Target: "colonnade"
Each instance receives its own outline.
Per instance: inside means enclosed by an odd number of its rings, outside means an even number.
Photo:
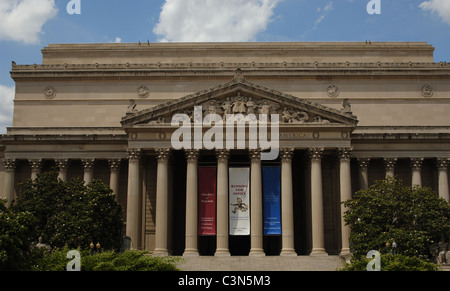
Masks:
[[[322,169],[321,162],[325,148],[307,148],[310,163],[311,223],[312,245],[311,256],[328,255],[325,249],[322,180]],[[169,254],[168,247],[169,167],[170,149],[156,149],[157,167],[156,194],[156,207],[155,254],[165,256]],[[297,256],[294,247],[294,223],[292,161],[294,153],[294,148],[280,149],[281,171],[281,226],[282,230],[281,241],[282,245],[281,256]],[[197,171],[200,152],[196,150],[185,151],[187,161],[186,198],[185,256],[198,256],[198,186]],[[215,256],[230,256],[228,245],[228,163],[230,150],[216,150],[217,166],[217,200],[216,225],[217,231]],[[263,214],[261,160],[261,151],[252,149],[249,153],[251,164],[251,219],[250,256],[264,256],[263,241]],[[127,218],[126,233],[131,239],[131,248],[138,248],[138,240],[140,236],[140,188],[140,160],[143,153],[142,149],[128,149]],[[350,157],[352,152],[351,148],[337,148],[339,160],[340,201],[345,201],[352,198]],[[448,166],[450,158],[435,158],[438,174],[438,195],[449,202]],[[14,198],[14,184],[16,161],[12,159],[4,159],[4,194],[9,204]],[[371,158],[357,158],[360,189],[367,189],[369,185],[368,171]],[[110,170],[110,186],[114,193],[118,193],[119,185],[119,172],[121,159],[108,159]],[[349,238],[351,229],[342,221],[346,208],[341,204],[341,240],[342,246],[341,255],[350,254]],[[412,185],[422,186],[421,168],[424,158],[410,158]],[[92,182],[94,159],[82,159],[84,182]],[[59,169],[59,178],[66,182],[69,159],[59,159],[54,161]],[[395,175],[396,158],[384,158],[386,177]],[[35,179],[41,170],[42,160],[30,158],[31,178]]]

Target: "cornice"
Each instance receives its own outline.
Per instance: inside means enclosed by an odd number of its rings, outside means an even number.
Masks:
[[[18,65],[13,62],[11,75],[14,80],[59,79],[87,79],[94,80],[99,79],[103,80],[108,79],[148,79],[199,78],[222,79],[233,75],[237,68],[244,70],[248,78],[310,78],[314,77],[329,78],[383,78],[387,77],[406,78],[417,78],[417,76],[435,78],[435,77],[446,78],[450,77],[450,65],[445,62],[437,63],[330,63],[207,63],[186,63],[170,64],[166,63],[146,64],[84,64],[32,65]]]

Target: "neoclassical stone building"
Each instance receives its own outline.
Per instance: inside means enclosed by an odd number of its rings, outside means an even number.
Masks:
[[[430,187],[449,201],[448,169],[450,154],[450,65],[433,61],[433,46],[423,42],[358,43],[156,43],[116,44],[52,44],[42,50],[43,64],[23,65],[12,63],[11,75],[16,84],[13,126],[0,139],[0,194],[10,202],[18,195],[18,184],[54,167],[58,168],[62,181],[81,176],[87,182],[98,178],[110,185],[125,210],[125,234],[131,238],[132,248],[153,250],[162,255],[332,255],[349,253],[349,228],[343,224],[341,202],[351,198],[353,193],[387,176],[399,176],[405,183]],[[174,149],[171,137],[178,127],[170,123],[174,114],[183,114],[192,120],[199,106],[203,113],[257,115],[266,112],[279,116],[279,154],[276,160],[262,160],[262,149],[248,146],[258,137],[251,136],[249,123],[244,128],[244,145],[233,148],[210,148]],[[212,126],[203,126],[199,132],[206,133]],[[260,133],[258,139],[269,137]]]

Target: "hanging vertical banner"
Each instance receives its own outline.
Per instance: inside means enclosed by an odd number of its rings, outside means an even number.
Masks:
[[[280,184],[281,176],[281,167],[262,167],[263,183],[263,194],[264,216],[264,235],[281,235],[281,205],[281,188]]]
[[[229,168],[229,200],[230,204],[229,211],[229,235],[240,236],[250,235],[250,175],[250,168]]]
[[[198,234],[201,236],[211,236],[216,235],[216,167],[199,167],[198,170],[199,191],[199,195],[198,226]]]

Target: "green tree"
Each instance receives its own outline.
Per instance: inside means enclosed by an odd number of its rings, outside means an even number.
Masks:
[[[431,244],[450,237],[450,205],[429,188],[413,187],[404,186],[401,180],[391,178],[386,180],[377,182],[368,189],[357,192],[352,200],[343,203],[350,209],[344,215],[345,222],[351,226],[351,233],[350,240],[356,256],[364,256],[371,250],[379,250],[382,254],[393,250],[385,245],[389,242],[391,248],[394,241],[397,245],[396,252],[408,256],[413,256],[425,259],[429,258]]]
[[[111,189],[100,181],[95,180],[87,185],[79,179],[74,179],[68,182],[58,180],[56,171],[40,174],[36,180],[26,182],[20,185],[20,196],[12,207],[16,211],[27,211],[33,214],[37,220],[36,234],[43,242],[53,247],[62,247],[67,246],[71,248],[86,247],[92,242],[101,242],[102,248],[111,249],[119,249],[122,243],[123,211],[121,205],[117,203]]]
[[[31,268],[30,267],[31,261],[29,257],[31,249],[31,245],[35,233],[35,229],[37,221],[31,213],[27,212],[13,212],[5,206],[7,201],[3,200],[0,200],[0,271],[17,271]]]

